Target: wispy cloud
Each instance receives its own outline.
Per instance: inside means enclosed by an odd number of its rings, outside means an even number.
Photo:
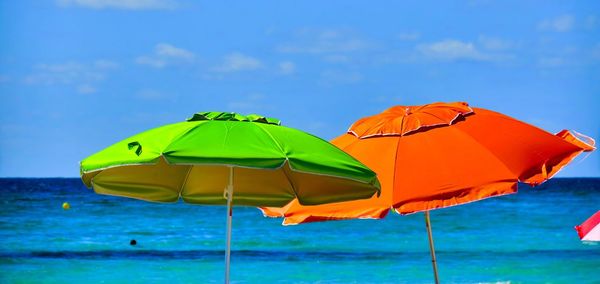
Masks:
[[[566,32],[570,31],[573,27],[575,23],[575,17],[569,14],[565,14],[552,19],[547,19],[542,21],[537,25],[540,30],[548,31],[561,32]]]
[[[591,57],[596,60],[600,60],[600,43],[598,43],[592,48],[591,53]]]
[[[11,78],[8,76],[4,75],[0,75],[0,83],[6,83],[11,81]]]
[[[99,70],[106,70],[115,69],[119,67],[119,64],[113,61],[101,59],[93,62],[93,67]]]
[[[247,71],[259,69],[263,67],[263,63],[259,59],[239,53],[240,52],[234,52],[224,57],[223,63],[215,68],[213,69],[218,72],[232,72]]]
[[[600,42],[597,42],[595,45],[583,47],[573,46],[565,46],[561,48],[553,48],[542,54],[537,59],[537,66],[541,68],[579,67],[600,64]]]
[[[462,60],[485,61],[500,61],[509,59],[513,56],[510,55],[495,53],[481,51],[476,45],[470,42],[465,42],[453,39],[449,39],[441,41],[427,44],[417,45],[416,49],[424,56],[428,59],[450,61]],[[493,43],[487,42],[492,46],[499,43]]]
[[[88,84],[82,84],[77,87],[77,92],[83,94],[89,94],[94,93],[98,90],[96,88]]]
[[[151,89],[144,89],[135,93],[135,96],[140,99],[148,101],[153,101],[166,99],[166,98],[170,97],[169,95],[163,92]]]
[[[346,63],[350,62],[350,58],[348,56],[339,54],[330,54],[332,55],[327,55],[322,58],[327,62],[332,63]]]
[[[346,32],[338,30],[323,30],[303,29],[296,32],[296,38],[294,42],[282,44],[277,47],[277,51],[284,53],[309,53],[313,54],[334,53],[341,53],[357,51],[367,49],[373,45]]]
[[[420,33],[416,32],[408,32],[404,33],[400,33],[397,38],[403,41],[414,41],[420,38]]]
[[[240,112],[248,114],[253,113],[257,111],[263,111],[271,109],[271,105],[267,101],[266,96],[260,93],[253,93],[244,97],[231,101],[227,105],[228,109],[235,112]],[[263,114],[257,113],[260,115],[265,115]]]
[[[96,92],[94,85],[104,80],[112,69],[118,68],[118,63],[106,60],[98,60],[91,63],[84,63],[72,61],[56,64],[38,64],[33,67],[33,72],[24,78],[23,83],[34,85],[38,84],[47,85],[71,85],[76,86],[75,90],[80,93],[87,94]]]
[[[325,70],[320,75],[320,83],[327,86],[334,85],[346,84],[350,84],[357,83],[363,80],[363,75],[355,71],[351,71],[329,70]]]
[[[294,73],[296,69],[296,65],[293,62],[289,61],[284,61],[279,63],[279,69],[280,73],[287,75],[292,74]]]
[[[598,23],[598,21],[597,17],[592,15],[593,16],[588,16],[585,21],[585,27],[589,29],[594,29]]]
[[[135,61],[139,64],[144,65],[150,66],[156,68],[162,68],[171,65],[187,63],[192,63],[195,59],[195,54],[190,51],[165,43],[160,43],[155,46],[154,53],[151,55],[146,55],[137,57]]]
[[[109,9],[142,10],[152,10],[173,9],[177,8],[178,4],[173,0],[57,0],[56,3],[60,6],[67,7],[72,6],[76,6],[95,9]]]
[[[172,45],[163,43],[161,43],[156,45],[155,51],[158,56],[160,56],[172,58],[177,58],[189,61],[194,59],[195,55],[191,52],[181,48],[176,47]]]
[[[538,59],[538,66],[542,67],[543,68],[554,68],[563,66],[568,64],[568,62],[565,58],[561,57],[542,57]]]
[[[162,68],[166,66],[168,62],[164,59],[154,57],[146,56],[141,56],[137,58],[136,59],[136,63],[140,64],[141,65],[145,65],[150,66],[156,68]]]
[[[516,44],[511,41],[495,37],[485,36],[486,35],[481,35],[478,39],[479,44],[484,48],[490,50],[504,50],[513,48]]]
[[[468,42],[464,42],[456,40],[443,40],[445,41],[434,42],[436,43],[424,44],[418,45],[417,48],[422,54],[428,57],[438,59],[452,60],[461,59],[467,59],[482,60],[484,57],[482,53],[476,49],[473,43]]]

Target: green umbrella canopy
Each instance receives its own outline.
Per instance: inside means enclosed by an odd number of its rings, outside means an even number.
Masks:
[[[184,122],[166,125],[140,133],[115,144],[83,160],[80,169],[83,182],[89,187],[93,187],[97,193],[122,196],[157,202],[175,202],[181,197],[185,202],[197,204],[226,204],[224,189],[229,185],[229,173],[233,173],[233,204],[238,205],[282,207],[296,197],[301,204],[312,205],[368,198],[379,192],[379,183],[374,172],[341,150],[324,140],[296,129],[281,126],[279,120],[256,115],[244,116],[236,113],[214,112],[201,112]]]

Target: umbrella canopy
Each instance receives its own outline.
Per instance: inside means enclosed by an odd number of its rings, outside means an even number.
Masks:
[[[205,112],[196,114],[187,121],[163,126],[130,137],[84,159],[81,163],[81,176],[84,183],[98,193],[128,197],[157,202],[175,202],[180,198],[189,203],[198,204],[224,205],[223,191],[228,185],[229,167],[236,168],[233,183],[235,188],[234,205],[260,206],[282,206],[294,199],[303,204],[317,204],[372,197],[379,187],[376,174],[358,161],[324,140],[296,129],[281,126],[278,120],[255,115],[243,116],[235,113]]]
[[[481,108],[471,108],[466,102],[451,103],[436,103],[419,106],[396,106],[376,115],[360,119],[353,124],[346,133],[334,139],[332,143],[358,159],[377,173],[382,186],[382,192],[380,198],[315,206],[303,206],[296,201],[282,208],[263,208],[264,214],[274,217],[285,216],[284,224],[296,224],[306,222],[335,219],[368,218],[383,218],[391,208],[402,215],[467,203],[494,196],[503,195],[517,192],[517,183],[522,182],[532,185],[538,185],[551,177],[581,152],[594,150],[593,140],[584,142],[565,129],[555,135],[533,126],[499,113]]]
[[[346,133],[334,139],[332,143],[366,164],[377,173],[382,186],[382,193],[380,198],[315,206],[304,206],[295,201],[282,208],[263,208],[264,215],[274,217],[285,217],[284,224],[296,224],[315,221],[360,218],[384,218],[391,208],[402,215],[424,211],[426,219],[436,283],[438,282],[437,271],[429,218],[429,210],[452,206],[516,192],[518,182],[538,185],[551,177],[581,152],[595,150],[592,138],[584,142],[565,129],[555,135],[528,124],[496,112],[480,108],[471,108],[466,102],[451,103],[436,103],[419,106],[395,106],[379,114],[361,119],[355,122]]]
[[[600,210],[599,210],[584,222],[580,225],[574,227],[578,233],[579,237],[582,241],[595,241],[600,242]]]
[[[187,121],[163,126],[135,135],[111,146],[83,160],[80,169],[83,182],[97,193],[127,197],[156,202],[177,202],[180,198],[187,203],[228,206],[225,282],[229,282],[229,269],[232,205],[261,206],[283,206],[296,199],[300,204],[311,205],[369,198],[379,191],[379,183],[375,173],[349,155],[326,141],[296,129],[281,126],[279,120],[255,115],[245,116],[233,113],[215,112],[197,113]]]

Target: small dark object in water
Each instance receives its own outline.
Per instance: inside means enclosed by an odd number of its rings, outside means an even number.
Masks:
[[[137,243],[138,242],[134,239],[133,238],[130,242],[130,245],[135,246]]]

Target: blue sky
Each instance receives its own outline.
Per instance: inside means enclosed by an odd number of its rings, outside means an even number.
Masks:
[[[410,105],[441,101],[465,101],[472,105],[498,111],[553,132],[572,129],[600,139],[600,3],[596,1],[213,1],[167,0],[41,0],[39,1],[0,1],[0,177],[78,176],[78,161],[113,143],[149,128],[180,121],[199,111],[232,111],[244,114],[256,113],[279,118],[284,124],[330,139],[344,132],[353,121],[361,117],[377,113],[393,105]],[[600,176],[600,153],[593,153],[562,170],[558,176]]]

